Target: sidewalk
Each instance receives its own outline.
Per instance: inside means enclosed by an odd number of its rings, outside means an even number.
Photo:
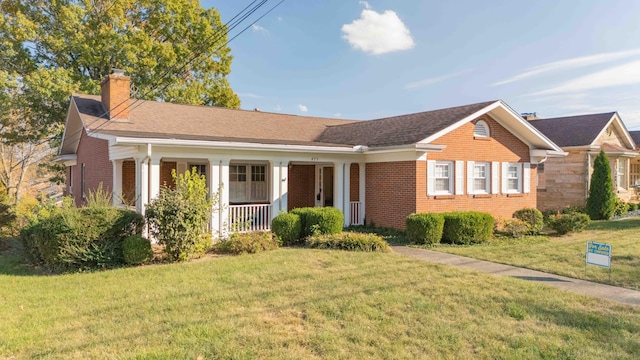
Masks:
[[[561,276],[523,268],[464,257],[450,254],[403,246],[392,246],[394,252],[428,262],[448,265],[496,275],[508,276],[525,280],[534,281],[558,288],[564,290],[621,303],[622,304],[640,306],[640,291],[637,291],[619,287]]]

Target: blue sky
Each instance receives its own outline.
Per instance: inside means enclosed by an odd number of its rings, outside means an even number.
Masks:
[[[640,130],[640,1],[634,0],[468,0],[430,1],[286,0],[283,4],[230,44],[234,58],[229,79],[232,87],[242,100],[242,108],[303,115],[352,119],[370,119],[417,112],[502,98],[518,112],[536,112],[542,117],[618,111],[630,130]],[[201,1],[202,7],[217,7],[225,23],[251,1]],[[272,0],[263,7],[264,12],[278,1]]]

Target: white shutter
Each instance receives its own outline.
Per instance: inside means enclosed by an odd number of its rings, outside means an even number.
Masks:
[[[530,163],[524,163],[523,166],[524,166],[523,177],[523,192],[526,193],[530,193],[530,187],[531,183],[530,178]]]
[[[471,161],[467,161],[467,193],[469,194],[473,194],[474,192],[474,168],[475,162]]]
[[[435,191],[435,167],[436,161],[434,160],[428,160],[427,163],[427,195],[432,196],[430,195],[434,195]]]
[[[502,193],[507,193],[508,191],[508,183],[507,176],[509,163],[507,162],[503,162],[502,165],[502,177],[501,175],[502,184],[501,189],[502,187]]]
[[[463,195],[464,193],[464,161],[455,161],[455,194],[458,195]]]
[[[492,162],[491,165],[491,193],[494,194],[498,194],[500,191],[500,163],[498,162]]]

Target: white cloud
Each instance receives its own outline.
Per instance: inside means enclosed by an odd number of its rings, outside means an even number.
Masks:
[[[518,81],[546,73],[572,69],[609,62],[617,60],[635,55],[640,54],[640,49],[636,49],[634,50],[605,53],[568,59],[548,63],[532,67],[527,69],[522,73],[502,81],[492,84],[493,86],[502,85]]]
[[[281,112],[282,110],[282,108],[278,103],[275,107],[275,111],[277,112]]]
[[[563,93],[581,92],[587,90],[625,85],[628,85],[640,83],[640,60],[631,62],[582,76],[546,90],[536,92],[529,94],[530,96],[551,95]]]
[[[307,106],[300,104],[296,107],[298,107],[299,111],[304,112],[306,113],[308,110]]]
[[[420,88],[435,84],[449,79],[469,73],[472,69],[468,69],[457,72],[436,77],[429,78],[410,83],[405,85],[404,89],[413,89]]]
[[[344,34],[342,37],[347,40],[352,47],[375,55],[411,49],[415,44],[409,30],[395,12],[391,10],[387,10],[382,13],[378,13],[369,9],[368,3],[362,2],[365,7],[361,14],[360,18],[355,20],[349,24],[344,24],[341,29]]]
[[[337,117],[338,118],[342,117],[342,114],[340,113],[335,113],[334,112],[333,117]]]
[[[263,98],[263,96],[252,93],[239,93],[237,94],[241,97],[252,98]]]
[[[359,4],[364,6],[366,10],[367,9],[371,9],[370,4],[366,1],[359,1]]]
[[[253,24],[251,27],[254,32],[268,33],[269,31],[263,27],[256,24]]]

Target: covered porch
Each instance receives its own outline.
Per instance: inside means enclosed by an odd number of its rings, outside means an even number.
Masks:
[[[332,159],[326,156],[278,158],[245,154],[228,157],[204,157],[193,154],[187,157],[155,152],[157,156],[127,156],[120,159],[113,159],[113,200],[115,206],[129,206],[144,214],[146,205],[158,195],[161,186],[173,186],[172,171],[180,174],[193,169],[205,177],[210,194],[218,205],[211,214],[210,231],[218,238],[234,232],[267,231],[271,229],[272,219],[280,213],[301,207],[312,207],[333,206],[344,213],[344,226],[363,224],[365,219],[365,163],[353,162],[341,157]]]

